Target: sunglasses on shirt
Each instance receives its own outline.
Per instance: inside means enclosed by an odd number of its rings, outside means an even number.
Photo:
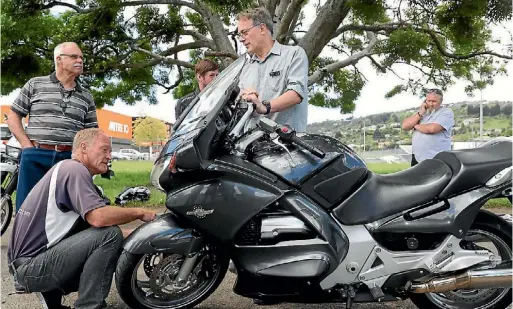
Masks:
[[[434,88],[432,89],[428,89],[426,92],[426,94],[431,93],[435,93],[443,97],[443,93],[440,89]]]

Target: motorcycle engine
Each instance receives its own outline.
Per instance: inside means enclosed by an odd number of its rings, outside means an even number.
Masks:
[[[292,215],[273,215],[269,216],[264,215],[251,219],[239,232],[235,241],[239,245],[273,245],[283,241],[300,240],[314,238],[315,234],[303,221]]]

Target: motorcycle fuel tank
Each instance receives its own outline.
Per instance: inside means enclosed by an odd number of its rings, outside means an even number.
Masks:
[[[292,184],[300,184],[310,176],[316,174],[325,167],[338,159],[337,158],[341,159],[346,171],[358,167],[365,167],[365,163],[348,147],[344,145],[337,140],[329,137],[311,134],[305,134],[301,136],[304,141],[317,148],[325,152],[326,156],[322,159],[315,156],[303,149],[293,146],[287,146],[288,151],[282,147],[270,142],[257,144],[254,149],[255,155],[252,161],[256,164],[277,175]]]

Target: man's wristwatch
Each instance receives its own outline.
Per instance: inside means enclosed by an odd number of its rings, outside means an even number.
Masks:
[[[265,114],[263,115],[267,115],[270,114],[271,110],[271,105],[269,101],[265,100],[261,102],[266,108],[267,109]]]

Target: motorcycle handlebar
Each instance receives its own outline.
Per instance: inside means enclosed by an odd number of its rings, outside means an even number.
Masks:
[[[325,157],[325,153],[315,147],[314,147],[307,143],[305,141],[298,137],[294,134],[291,138],[291,141],[301,147],[304,148],[309,151],[316,156],[322,159],[323,158]]]

